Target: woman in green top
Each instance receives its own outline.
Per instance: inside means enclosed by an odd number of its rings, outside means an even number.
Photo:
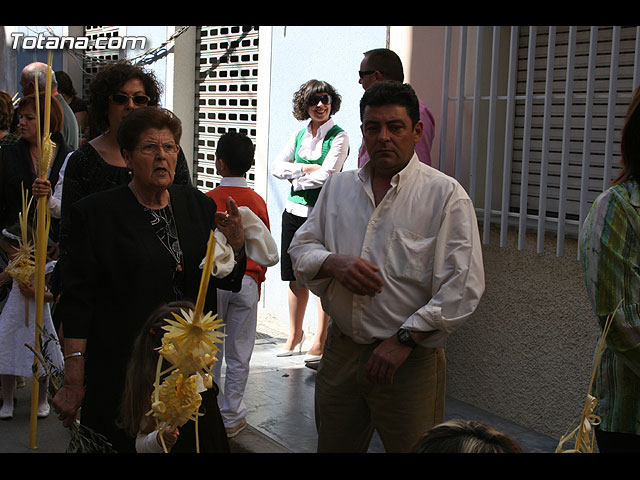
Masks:
[[[336,125],[331,117],[338,112],[341,104],[341,97],[331,85],[324,81],[310,80],[302,85],[293,97],[293,114],[296,119],[302,121],[309,120],[307,126],[294,133],[287,144],[272,164],[271,172],[277,178],[289,181],[291,186],[282,219],[281,266],[281,279],[289,282],[289,295],[290,329],[287,341],[282,352],[277,356],[290,356],[296,350],[301,351],[304,338],[302,326],[309,295],[308,289],[297,285],[287,250],[296,231],[304,222],[315,204],[323,184],[330,175],[341,170],[349,152],[349,140],[346,132]],[[321,358],[329,319],[318,300],[318,327],[312,347],[307,352],[304,362],[317,362]]]

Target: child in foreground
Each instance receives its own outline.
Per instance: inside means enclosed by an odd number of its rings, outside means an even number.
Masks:
[[[194,305],[189,302],[171,302],[152,313],[134,343],[125,381],[125,388],[121,410],[120,426],[132,436],[136,437],[136,452],[141,453],[160,453],[164,451],[162,441],[171,453],[196,453],[195,421],[190,420],[180,428],[171,432],[168,428],[162,431],[162,440],[159,436],[154,417],[145,415],[150,411],[159,352],[157,350],[161,345],[167,318],[173,319],[172,311],[180,315],[181,309],[194,311]],[[199,452],[204,453],[229,453],[229,446],[217,402],[218,387],[215,383],[209,390],[200,382],[199,394],[203,398],[199,411],[203,415],[198,418]],[[169,366],[165,363],[163,369]]]

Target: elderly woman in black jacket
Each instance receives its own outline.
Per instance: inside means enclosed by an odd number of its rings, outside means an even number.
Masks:
[[[128,184],[85,197],[71,207],[68,262],[63,279],[63,293],[55,313],[62,321],[66,360],[64,381],[52,404],[66,426],[74,421],[78,408],[82,406],[81,422],[107,437],[117,451],[134,451],[134,442],[116,423],[126,369],[133,341],[149,314],[161,305],[178,300],[196,302],[202,273],[200,265],[205,256],[210,232],[217,227],[225,236],[236,255],[236,268],[224,279],[212,278],[204,310],[216,312],[216,288],[239,291],[246,264],[241,217],[232,199],[227,199],[225,225],[216,226],[216,203],[192,186],[173,184],[181,131],[180,121],[168,111],[152,107],[134,110],[121,122],[117,138],[132,176]]]

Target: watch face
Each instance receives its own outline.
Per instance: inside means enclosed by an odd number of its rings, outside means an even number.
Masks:
[[[414,343],[409,330],[404,329],[400,329],[398,333],[399,339],[402,343],[406,344],[411,345]]]

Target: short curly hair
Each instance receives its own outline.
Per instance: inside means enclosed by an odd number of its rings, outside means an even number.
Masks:
[[[314,95],[325,92],[332,96],[331,111],[330,115],[333,115],[339,111],[341,104],[341,96],[332,85],[324,81],[323,81],[313,79],[303,83],[293,97],[293,114],[296,119],[302,121],[306,120],[310,118],[308,111],[309,103],[310,98]]]
[[[14,112],[13,103],[11,97],[6,91],[0,90],[0,131],[8,130],[11,126],[13,120]]]
[[[142,107],[132,111],[124,117],[117,130],[117,140],[121,150],[133,151],[138,144],[141,134],[149,129],[155,129],[159,130],[166,129],[170,130],[176,143],[179,145],[182,133],[182,125],[180,119],[172,112],[166,109],[157,107]]]
[[[149,106],[158,106],[161,93],[161,87],[156,77],[153,72],[147,71],[126,61],[119,61],[119,62],[109,65],[99,71],[89,85],[89,111],[90,119],[96,132],[102,133],[109,129],[108,117],[109,97],[118,92],[123,85],[128,81],[132,79],[139,79],[143,83],[146,95],[150,97]]]

